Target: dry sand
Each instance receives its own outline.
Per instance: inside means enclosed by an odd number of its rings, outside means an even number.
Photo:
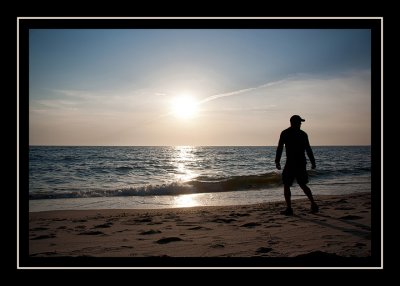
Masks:
[[[293,200],[294,216],[286,216],[279,214],[285,207],[285,202],[266,203],[254,205],[213,207],[201,207],[155,210],[103,210],[57,211],[29,213],[29,257],[84,257],[88,256],[99,257],[301,257],[307,255],[321,254],[345,257],[371,257],[371,197],[369,193],[341,196],[316,196],[316,200],[320,207],[320,212],[314,215],[309,212],[309,203],[307,199]]]

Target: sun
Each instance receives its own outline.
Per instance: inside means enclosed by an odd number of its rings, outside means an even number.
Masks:
[[[175,97],[172,101],[172,112],[176,117],[186,119],[194,117],[197,112],[197,103],[193,97],[189,95],[183,95]]]

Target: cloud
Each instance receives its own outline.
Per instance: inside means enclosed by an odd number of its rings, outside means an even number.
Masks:
[[[228,112],[226,113],[233,112],[263,112],[270,111],[276,107],[278,105],[272,104],[269,105],[248,107],[226,107],[215,109],[208,109],[203,111],[210,112],[219,112],[217,113],[224,112]]]
[[[280,80],[268,83],[254,87],[243,89],[231,92],[214,95],[208,97],[200,101],[199,104],[201,104],[218,99],[223,97],[227,97],[240,94],[246,93],[252,91],[281,84],[285,83],[290,79],[288,78],[286,79]]]
[[[88,91],[83,90],[63,89],[53,89],[49,91],[61,94],[61,95],[69,97],[74,97],[84,99],[89,99],[96,98],[99,96],[97,95],[93,95],[93,93]]]
[[[75,109],[78,103],[74,101],[63,100],[57,99],[49,99],[45,100],[38,100],[34,101],[35,105],[38,105],[44,108],[51,109],[67,109],[65,110]],[[42,109],[40,110],[44,110],[46,109]]]

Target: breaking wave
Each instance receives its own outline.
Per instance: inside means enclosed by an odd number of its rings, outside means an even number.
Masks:
[[[281,174],[277,172],[271,172],[266,174],[254,175],[234,176],[223,178],[200,177],[194,180],[186,182],[173,182],[168,184],[156,185],[149,185],[134,187],[129,187],[112,190],[97,189],[89,190],[78,190],[58,192],[41,192],[31,193],[28,198],[32,200],[37,199],[77,198],[94,197],[127,196],[151,196],[172,195],[219,192],[238,191],[253,190],[277,187],[281,185]]]

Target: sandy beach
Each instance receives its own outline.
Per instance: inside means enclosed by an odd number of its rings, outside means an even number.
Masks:
[[[284,202],[277,202],[253,205],[214,207],[201,207],[153,210],[95,210],[73,211],[53,211],[30,213],[29,224],[29,257],[244,257],[303,257],[308,256],[371,257],[371,197],[369,193],[341,196],[316,196],[316,200],[320,206],[320,212],[312,215],[309,210],[309,203],[307,199],[293,200],[294,216],[282,216],[279,211],[285,208]]]

